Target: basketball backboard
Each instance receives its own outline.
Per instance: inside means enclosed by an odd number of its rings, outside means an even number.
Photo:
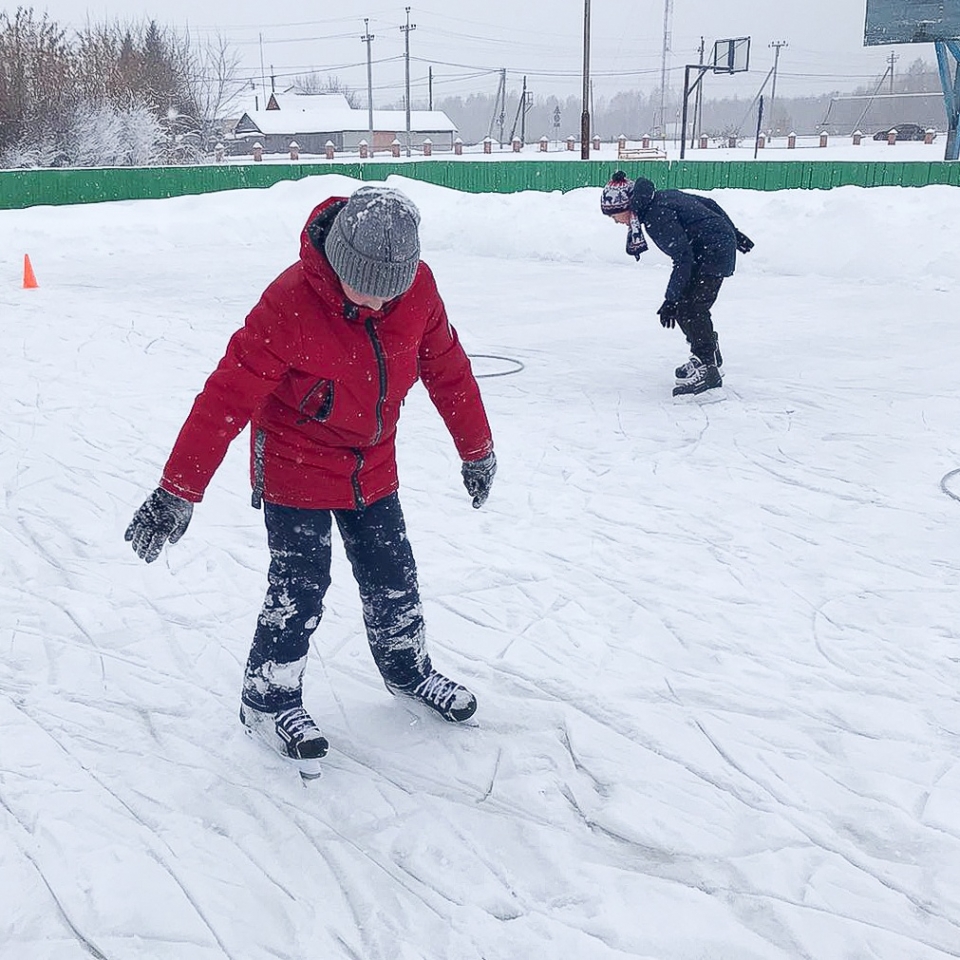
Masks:
[[[713,71],[717,73],[728,73],[743,72],[749,69],[750,37],[719,40],[714,43],[713,54],[711,64]]]
[[[960,0],[867,0],[864,46],[910,43],[930,43],[960,38]]]

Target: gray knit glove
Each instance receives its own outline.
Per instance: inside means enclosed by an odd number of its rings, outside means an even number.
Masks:
[[[132,543],[132,547],[139,557],[148,563],[152,562],[158,557],[165,542],[176,543],[187,530],[193,511],[193,504],[158,487],[151,494],[135,514],[125,533],[125,540]]]
[[[487,501],[496,470],[496,455],[492,452],[481,459],[463,462],[461,471],[464,485],[469,495],[473,498],[472,503],[474,508],[479,508]]]

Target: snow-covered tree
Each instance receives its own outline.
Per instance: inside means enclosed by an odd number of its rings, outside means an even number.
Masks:
[[[37,19],[31,10],[20,8],[13,15],[0,11],[0,164],[6,167],[162,163],[192,163],[206,159],[211,141],[219,135],[215,124],[235,86],[233,78],[237,62],[226,43],[201,45],[156,23],[88,25],[72,40],[45,15]]]
[[[125,107],[119,107],[107,101],[96,103],[86,103],[79,105],[74,115],[72,125],[65,138],[64,151],[67,163],[72,166],[142,166],[162,162],[163,154],[164,131],[159,121],[143,103],[133,103]]]

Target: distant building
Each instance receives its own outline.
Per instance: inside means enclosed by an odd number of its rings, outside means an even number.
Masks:
[[[238,120],[230,123],[227,141],[232,144],[231,153],[250,154],[255,143],[260,143],[266,153],[287,153],[291,141],[296,141],[302,154],[323,154],[329,140],[338,152],[356,152],[362,139],[370,145],[369,115],[367,109],[353,109],[342,94],[312,94],[272,93],[263,109],[257,109],[258,102],[245,105]],[[458,129],[443,111],[414,111],[410,115],[410,146],[417,149],[428,138],[435,150],[452,150]],[[382,153],[389,150],[395,139],[406,145],[406,112],[401,110],[373,110],[373,150]]]

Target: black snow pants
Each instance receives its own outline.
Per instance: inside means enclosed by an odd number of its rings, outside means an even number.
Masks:
[[[695,271],[682,297],[678,302],[677,323],[684,334],[690,346],[690,352],[706,363],[714,362],[714,357],[718,342],[711,316],[711,309],[717,298],[724,278]]]
[[[330,584],[332,517],[336,520],[359,589],[369,647],[384,679],[399,687],[409,686],[430,671],[416,568],[397,494],[393,494],[359,510],[326,510],[295,508],[263,503],[271,559],[268,575],[268,589],[252,643],[243,681],[243,701],[257,709],[275,711],[300,704],[310,636],[319,624],[323,610],[323,599]]]

